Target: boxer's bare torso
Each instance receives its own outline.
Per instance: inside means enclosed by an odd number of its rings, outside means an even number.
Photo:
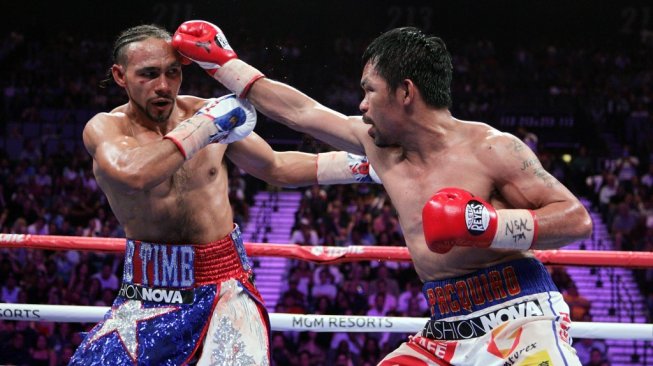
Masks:
[[[511,259],[531,256],[529,252],[483,249],[464,247],[455,247],[446,254],[438,254],[431,251],[426,244],[422,224],[422,208],[431,196],[440,189],[447,187],[458,187],[469,191],[493,204],[496,209],[511,208],[497,192],[493,174],[489,170],[500,169],[505,161],[492,167],[488,154],[506,155],[506,159],[513,160],[511,164],[520,164],[518,152],[513,151],[519,142],[507,136],[502,136],[496,131],[483,124],[462,122],[458,121],[456,131],[448,135],[448,142],[431,151],[422,151],[424,159],[416,159],[416,155],[412,153],[412,158],[404,156],[400,148],[378,148],[372,143],[366,143],[365,148],[371,162],[379,174],[398,214],[405,239],[418,275],[424,280],[442,279],[461,275]]]
[[[129,189],[106,173],[101,164],[95,158],[93,169],[99,185],[107,197],[112,209],[118,220],[124,227],[127,237],[145,241],[167,243],[205,243],[223,237],[231,231],[233,223],[231,207],[228,198],[227,171],[223,160],[228,145],[220,144],[211,144],[203,149],[192,159],[187,161],[167,179],[150,188],[142,190]],[[85,144],[93,156],[98,153],[109,155],[110,154],[97,148],[107,141],[135,147],[162,140],[164,135],[182,121],[192,116],[207,100],[186,96],[178,96],[169,120],[158,126],[150,122],[140,122],[132,118],[127,104],[119,107],[108,113],[100,113],[90,121],[85,130]],[[150,164],[158,164],[155,160]]]

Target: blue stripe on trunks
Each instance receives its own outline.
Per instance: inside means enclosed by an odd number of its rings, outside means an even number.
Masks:
[[[470,314],[474,312],[524,296],[558,290],[547,270],[539,260],[532,258],[524,258],[503,263],[473,272],[464,276],[427,282],[423,286],[422,291],[431,309],[432,319],[441,319]]]

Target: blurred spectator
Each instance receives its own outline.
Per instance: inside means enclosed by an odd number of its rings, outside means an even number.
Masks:
[[[305,294],[298,290],[298,279],[291,278],[288,282],[288,289],[281,294],[279,304],[278,302],[276,312],[283,312],[297,314],[305,314],[307,309],[306,308],[307,303]]]
[[[38,169],[38,171],[36,175],[35,176],[35,184],[40,187],[51,186],[53,182],[48,170],[48,166],[44,164],[41,164]]]
[[[313,228],[309,219],[304,217],[300,219],[299,228],[293,231],[292,235],[291,233],[290,243],[302,245],[314,246],[319,245],[319,239],[317,233]]]
[[[292,365],[296,363],[296,353],[292,352],[296,349],[292,345],[288,344],[288,341],[284,335],[280,332],[273,332],[271,339],[271,343],[270,348],[272,365],[282,366],[283,365]]]
[[[609,365],[609,363],[604,357],[604,353],[602,353],[600,349],[596,348],[592,348],[590,352],[590,357],[588,362],[582,365],[585,366],[604,366]]]
[[[380,351],[379,343],[377,338],[373,337],[368,337],[365,341],[363,349],[361,351],[360,355],[361,365],[377,365],[381,358]]]
[[[608,348],[603,340],[586,338],[579,339],[574,339],[573,346],[577,354],[582,365],[589,365],[592,361],[593,356],[596,359],[595,362],[601,361],[605,359],[607,354]],[[600,365],[600,363],[593,363],[596,365]]]
[[[560,265],[551,265],[546,267],[554,282],[560,291],[563,292],[570,286],[573,286],[573,281],[569,275],[565,267]]]
[[[398,281],[394,277],[393,271],[388,268],[386,262],[380,262],[376,268],[373,278],[369,282],[369,291],[372,295],[380,291],[385,291],[396,297],[399,295],[400,289]]]
[[[389,202],[385,202],[382,209],[381,213],[375,218],[373,222],[373,226],[374,234],[378,235],[383,232],[387,232],[389,234],[400,232],[399,228],[399,224],[395,213],[393,212],[394,210]]]
[[[387,304],[386,298],[386,294],[387,293],[383,292],[378,293],[372,298],[370,307],[366,314],[366,315],[370,316],[374,316],[381,317],[386,316],[386,315],[390,309]]]
[[[354,366],[354,363],[350,356],[346,353],[338,353],[335,360],[333,364],[335,366]]]
[[[621,250],[629,251],[633,249],[632,242],[633,238],[631,235],[633,231],[639,223],[639,218],[636,212],[630,209],[624,201],[617,204],[617,211],[612,221],[611,232],[614,236],[621,236],[623,239],[616,249]]]
[[[91,276],[92,279],[96,279],[99,281],[101,289],[105,289],[116,290],[119,288],[119,281],[117,276],[113,272],[112,265],[109,263],[104,263],[100,271],[96,273]]]
[[[334,282],[337,286],[341,284],[344,278],[342,272],[338,266],[330,265],[320,265],[315,268],[313,275],[313,283],[317,283],[322,272],[329,272]]]
[[[397,298],[393,294],[389,293],[385,287],[384,282],[379,282],[379,286],[378,290],[375,294],[371,294],[369,298],[369,307],[374,309],[375,313],[382,316],[386,314],[390,311],[396,310],[397,306]],[[370,311],[367,312],[370,314]]]
[[[38,334],[35,346],[29,349],[30,359],[30,365],[35,366],[55,366],[57,361],[56,355],[53,349],[49,347],[47,337],[42,334]]]
[[[422,284],[420,280],[415,278],[406,284],[406,290],[399,295],[397,302],[397,311],[404,314],[408,312],[409,308],[414,301],[416,303],[420,313],[425,314],[429,309],[426,299],[421,292]]]
[[[3,285],[1,289],[0,298],[1,302],[8,303],[17,303],[18,301],[19,293],[21,292],[21,288],[17,285],[17,281],[13,272],[10,272],[5,279]]]
[[[334,278],[332,274],[327,270],[319,271],[319,280],[313,285],[312,289],[311,294],[313,298],[317,298],[322,296],[326,297],[331,301],[335,300],[337,292],[337,288],[334,282]]]
[[[299,343],[298,350],[300,353],[300,365],[303,365],[302,360],[302,353],[305,352],[308,354],[308,363],[305,365],[317,365],[315,366],[323,365],[325,366],[326,356],[326,352],[323,346],[319,344],[317,340],[318,334],[317,332],[301,332],[299,339]]]
[[[27,227],[27,233],[33,235],[49,235],[49,231],[47,226],[43,217],[38,217],[35,222],[34,222]]]
[[[19,366],[29,366],[31,362],[25,342],[25,337],[23,333],[19,332],[12,332],[10,341],[0,346],[0,359],[4,364]]]
[[[617,194],[618,190],[618,182],[615,176],[611,174],[607,174],[609,175],[604,176],[604,180],[602,185],[599,189],[598,198],[598,207],[604,221],[607,222],[609,221],[610,207],[613,197]]]
[[[589,301],[584,296],[580,295],[576,286],[577,285],[571,284],[563,293],[563,297],[565,301],[569,306],[570,310],[570,316],[572,321],[582,321],[589,313],[591,305]]]
[[[74,353],[74,349],[72,345],[68,344],[64,346],[59,354],[58,360],[56,364],[56,366],[63,366],[68,365]]]
[[[637,169],[639,165],[639,157],[632,155],[631,149],[630,145],[624,145],[622,149],[622,154],[615,160],[614,165],[614,172],[617,176],[620,185],[622,185],[628,190],[632,190],[631,181],[633,177],[637,176],[638,172]]]
[[[304,198],[308,211],[312,216],[312,221],[317,222],[320,217],[327,211],[327,195],[325,190],[320,186],[316,184],[310,187],[310,189],[305,192]]]
[[[340,350],[346,348],[351,358],[355,360],[357,365],[359,363],[358,361],[365,342],[366,336],[363,332],[351,332],[349,333],[338,333],[334,334],[331,340],[330,347],[332,349],[336,349]],[[348,346],[344,347],[345,342]]]
[[[353,366],[359,364],[357,355],[353,354],[350,349],[350,342],[345,339],[341,339],[335,347],[332,340],[328,353],[328,357],[327,364],[332,365],[330,364],[341,366]]]
[[[293,262],[293,267],[291,267],[288,277],[298,281],[297,287],[299,291],[305,295],[309,295],[309,288],[315,283],[314,276],[323,266],[314,271],[315,265],[308,261],[298,260]]]
[[[593,157],[590,155],[589,150],[586,145],[581,145],[569,164],[569,178],[567,181],[571,190],[575,192],[578,195],[586,197],[591,197],[591,193],[586,181],[587,177],[594,175],[595,163]]]

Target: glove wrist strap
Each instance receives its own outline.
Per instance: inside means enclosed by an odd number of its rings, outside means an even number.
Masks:
[[[355,155],[342,151],[335,152],[317,153],[317,180],[318,184],[337,184],[360,183],[381,183],[379,178],[376,173],[368,162],[366,157]]]
[[[174,129],[163,137],[174,142],[186,160],[190,159],[202,148],[211,142],[212,137],[214,137],[220,132],[214,124],[210,116],[201,114],[192,117],[182,122]]]
[[[489,248],[503,249],[530,250],[537,238],[537,220],[535,214],[532,210],[522,209],[503,209],[497,211],[497,231]]]
[[[249,90],[255,81],[265,76],[257,69],[239,59],[232,59],[224,64],[223,66],[217,69],[213,77],[221,83],[228,89],[236,94],[240,98],[245,98]]]

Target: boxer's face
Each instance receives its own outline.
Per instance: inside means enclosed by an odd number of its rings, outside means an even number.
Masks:
[[[149,38],[142,41],[133,43],[126,46],[126,61],[124,65],[114,65],[112,70],[117,83],[125,89],[132,103],[148,117],[153,122],[166,122],[172,113],[182,80],[181,62],[169,42],[161,39]]]
[[[371,126],[367,133],[374,139],[375,144],[379,147],[387,147],[397,145],[397,137],[401,131],[398,130],[399,124],[392,122],[397,120],[398,114],[397,114],[401,107],[395,96],[395,92],[390,90],[386,82],[376,71],[372,63],[368,63],[364,68],[361,80],[361,86],[364,92],[364,97],[359,106],[360,109],[363,114],[363,121]]]

